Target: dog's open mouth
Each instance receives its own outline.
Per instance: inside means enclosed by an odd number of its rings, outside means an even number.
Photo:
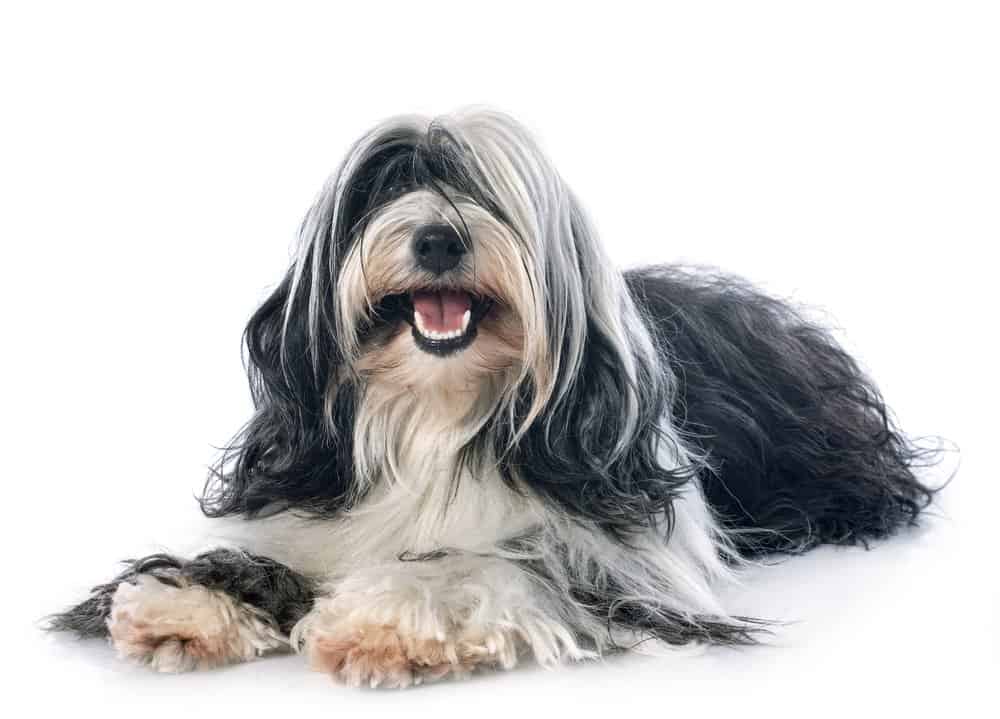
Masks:
[[[422,289],[413,291],[403,297],[403,315],[412,327],[413,337],[418,347],[427,352],[439,355],[446,355],[468,347],[476,337],[478,322],[489,312],[494,300],[461,290],[445,289]]]

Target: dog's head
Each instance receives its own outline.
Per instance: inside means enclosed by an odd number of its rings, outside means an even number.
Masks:
[[[301,227],[298,252],[283,282],[252,319],[246,333],[252,386],[258,411],[239,447],[235,476],[283,477],[278,498],[298,505],[315,499],[346,501],[351,489],[376,479],[356,477],[360,464],[367,475],[392,458],[358,462],[358,415],[400,393],[426,398],[464,396],[468,401],[452,402],[451,427],[459,427],[463,448],[501,463],[530,454],[544,473],[546,463],[573,462],[576,473],[599,474],[630,454],[639,436],[654,432],[670,391],[669,378],[660,366],[654,342],[626,288],[622,275],[610,265],[577,201],[528,133],[510,118],[495,112],[471,111],[436,120],[407,116],[382,123],[359,140],[323,189]]]
[[[575,368],[581,360],[588,312],[621,333],[617,294],[601,284],[611,270],[570,192],[527,133],[509,118],[496,113],[475,112],[435,121],[411,117],[398,118],[378,126],[359,141],[319,197],[303,225],[298,256],[290,272],[283,327],[286,343],[297,325],[306,332],[312,360],[321,375],[330,376],[324,342],[336,338],[337,381],[384,381],[411,388],[466,388],[487,376],[507,376],[503,400],[512,400],[518,388],[529,382],[534,400],[543,405],[557,388],[561,367]]]

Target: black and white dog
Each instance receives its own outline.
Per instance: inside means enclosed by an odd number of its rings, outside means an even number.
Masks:
[[[379,125],[354,145],[303,221],[298,252],[280,285],[253,316],[244,332],[255,413],[214,470],[201,502],[228,541],[190,559],[158,554],[135,561],[81,604],[51,619],[52,628],[109,638],[119,653],[165,672],[210,667],[290,647],[307,655],[314,666],[353,684],[403,686],[487,666],[508,668],[529,655],[542,664],[592,657],[650,638],[668,644],[753,642],[762,623],[728,614],[715,593],[748,560],[769,553],[801,552],[821,543],[865,544],[915,520],[934,494],[912,472],[924,455],[897,431],[875,386],[829,334],[786,305],[729,276],[663,266],[624,273],[614,269],[574,195],[522,127],[499,113],[471,111],[436,120],[403,116]]]

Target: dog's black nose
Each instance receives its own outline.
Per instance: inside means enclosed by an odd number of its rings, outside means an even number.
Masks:
[[[441,274],[456,267],[467,250],[465,244],[455,229],[446,224],[432,224],[419,227],[413,235],[413,247],[417,263],[422,268],[435,274]]]

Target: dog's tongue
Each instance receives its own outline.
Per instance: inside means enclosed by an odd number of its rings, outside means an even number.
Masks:
[[[466,292],[446,290],[444,291],[421,291],[412,293],[412,302],[415,311],[420,313],[424,325],[427,329],[439,332],[450,332],[456,330],[462,330],[464,313],[471,308],[471,297]]]

